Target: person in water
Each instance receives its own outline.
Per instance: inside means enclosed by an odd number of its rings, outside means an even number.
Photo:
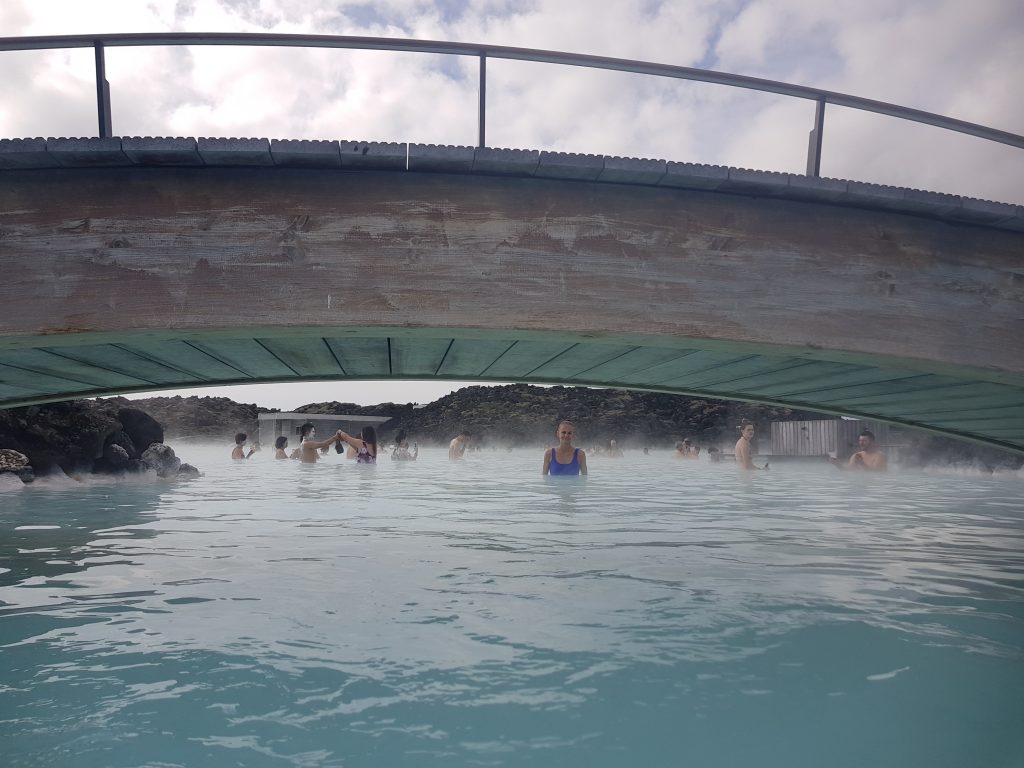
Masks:
[[[275,459],[280,460],[287,460],[289,457],[285,449],[287,448],[288,440],[287,436],[281,435],[276,438],[275,443]]]
[[[298,458],[302,463],[315,464],[319,458],[318,450],[329,446],[337,441],[337,435],[331,437],[322,441],[316,441],[315,426],[311,423],[307,422],[300,427],[300,444],[291,455],[292,458]]]
[[[575,434],[575,425],[569,421],[561,421],[558,425],[555,433],[558,443],[557,447],[547,449],[544,455],[542,472],[543,476],[567,475],[571,476],[588,474],[585,450],[573,446],[573,441]]]
[[[231,458],[235,460],[243,460],[252,456],[257,450],[255,446],[251,447],[248,453],[245,453],[245,443],[247,439],[247,433],[237,433],[235,436],[235,445],[232,451]]]
[[[611,439],[605,452],[604,455],[611,458],[621,458],[625,455],[622,450],[618,445],[617,440]]]
[[[837,459],[829,459],[833,464],[841,469],[851,469],[867,471],[887,471],[887,459],[885,454],[877,447],[875,435],[869,430],[865,429],[858,435],[858,451],[851,455],[846,464]]]
[[[358,453],[356,448],[346,443],[342,440],[338,440],[335,446],[335,449],[338,454],[344,453],[346,459],[353,459],[357,458]]]
[[[356,451],[356,464],[375,464],[377,456],[377,442],[375,430],[372,426],[367,425],[362,428],[360,437],[356,438],[341,430],[337,432],[336,439],[343,441]]]
[[[418,444],[414,443],[412,452],[410,451],[408,441],[403,439],[401,442],[396,444],[393,450],[392,457],[393,460],[408,461],[415,461],[418,457]]]
[[[744,470],[757,470],[762,468],[755,465],[752,460],[752,441],[754,434],[754,425],[748,422],[745,422],[739,427],[741,435],[737,442],[734,450],[737,467]],[[768,469],[767,462],[763,469]]]
[[[464,431],[451,440],[449,447],[449,459],[453,461],[461,460],[463,457],[470,439],[470,434]]]
[[[691,441],[688,438],[676,443],[674,458],[679,459],[697,459],[699,456],[700,448],[692,445]]]

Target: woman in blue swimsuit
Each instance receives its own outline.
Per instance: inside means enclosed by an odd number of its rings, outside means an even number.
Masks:
[[[574,424],[569,421],[560,421],[555,433],[559,442],[557,447],[549,449],[545,452],[542,473],[544,475],[560,475],[571,476],[588,474],[585,451],[572,445],[575,432]]]

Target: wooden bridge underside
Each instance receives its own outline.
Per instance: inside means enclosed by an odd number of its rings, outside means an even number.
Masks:
[[[537,382],[633,388],[757,401],[886,420],[1024,451],[1024,234],[1018,230],[931,214],[882,196],[876,206],[754,185],[680,186],[428,169],[249,167],[170,167],[139,163],[112,167],[9,168],[0,172],[0,253],[7,277],[0,285],[0,407],[132,391],[259,382],[399,378]]]

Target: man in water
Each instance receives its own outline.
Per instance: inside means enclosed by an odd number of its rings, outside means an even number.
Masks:
[[[542,471],[542,475],[587,475],[586,453],[582,449],[576,448],[572,445],[575,432],[574,424],[569,421],[563,421],[558,424],[555,435],[559,442],[557,447],[549,449],[545,452]]]
[[[463,458],[467,445],[470,439],[470,434],[464,431],[451,440],[449,447],[449,459],[455,461]]]
[[[252,456],[257,450],[255,446],[252,447],[246,455],[245,450],[245,443],[247,439],[247,433],[237,433],[235,436],[235,445],[232,451],[231,458],[235,460],[243,460]]]
[[[292,458],[298,458],[302,463],[315,464],[319,457],[318,451],[329,446],[338,440],[338,436],[334,435],[326,440],[318,441],[316,439],[315,426],[308,422],[300,427],[300,446],[292,453]]]
[[[858,451],[851,455],[846,465],[837,459],[829,459],[833,464],[842,469],[854,469],[868,471],[887,471],[887,460],[885,454],[878,448],[874,434],[869,430],[865,429],[858,435]]]
[[[762,468],[755,466],[752,460],[752,441],[754,434],[754,425],[750,423],[745,423],[740,427],[741,435],[736,444],[734,450],[737,467],[744,470],[757,470]],[[768,468],[767,462],[763,470]]]

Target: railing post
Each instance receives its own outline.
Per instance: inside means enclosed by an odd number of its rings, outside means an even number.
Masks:
[[[97,98],[97,108],[99,131],[100,138],[106,138],[112,135],[110,95],[109,85],[105,76],[105,66],[104,47],[102,43],[98,41],[94,42]]]
[[[819,177],[820,173],[822,142],[823,138],[824,116],[826,102],[824,98],[820,98],[816,101],[815,122],[814,127],[809,133],[807,164],[806,176]]]
[[[479,87],[478,92],[479,96],[478,117],[478,147],[483,148],[485,145],[486,121],[486,54],[481,52],[479,59]]]

